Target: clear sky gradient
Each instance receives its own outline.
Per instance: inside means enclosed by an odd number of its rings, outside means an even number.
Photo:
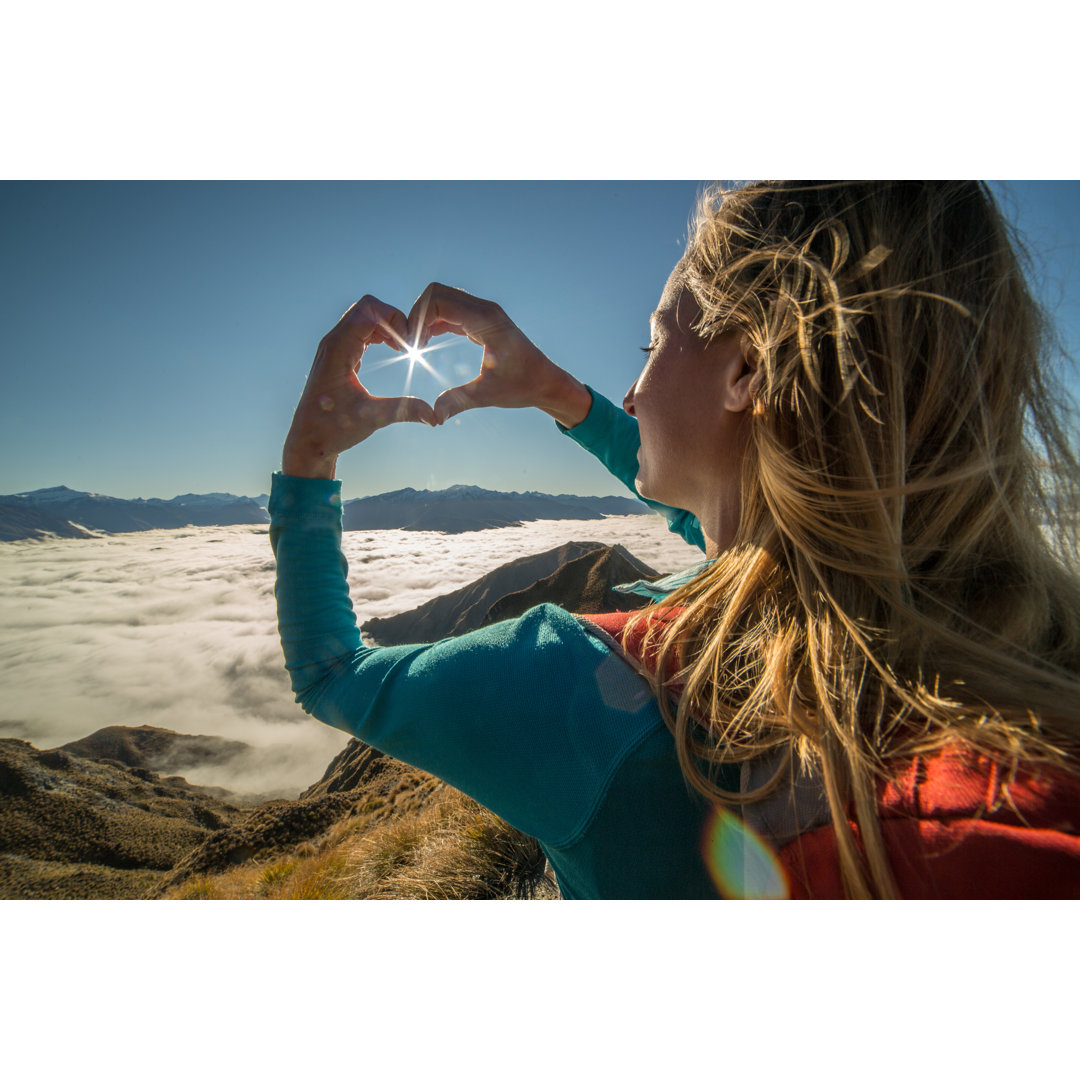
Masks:
[[[549,357],[618,403],[640,369],[650,313],[684,245],[698,182],[0,183],[4,243],[0,259],[0,494],[60,484],[126,498],[218,491],[252,495],[265,491],[317,343],[350,303],[368,292],[407,311],[427,282],[438,280],[496,300]],[[403,424],[385,430],[341,458],[346,498],[408,486],[435,489],[462,482],[495,489],[601,494],[621,492],[618,483],[536,411],[474,410],[435,430]],[[1080,182],[1019,182],[994,186],[1035,256],[1038,292],[1057,316],[1070,351],[1080,353]],[[478,372],[480,350],[461,338],[429,356],[444,385],[463,381]],[[374,394],[402,393],[405,364],[375,365],[392,354],[380,347],[369,350],[361,376]],[[418,368],[410,391],[433,402],[443,385]]]

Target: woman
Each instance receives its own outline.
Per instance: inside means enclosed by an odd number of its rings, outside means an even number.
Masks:
[[[781,860],[794,896],[1080,896],[1080,590],[1078,528],[1080,468],[1068,437],[1063,399],[1047,380],[1047,330],[1025,282],[1010,234],[986,187],[972,183],[759,184],[703,195],[692,237],[653,314],[646,366],[619,410],[540,354],[495,304],[432,284],[407,315],[367,296],[322,341],[289,434],[271,503],[283,648],[299,701],[316,716],[457,785],[541,842],[566,897],[715,897],[717,870],[702,856],[701,839],[715,804],[736,812]],[[670,527],[704,550],[707,561],[669,584],[672,593],[636,616],[583,619],[546,604],[510,621],[434,645],[371,649],[360,645],[342,568],[336,456],[387,423],[405,419],[439,424],[464,408],[537,406],[669,519]],[[370,398],[354,375],[366,344],[420,342],[450,331],[484,346],[481,375],[435,401]]]

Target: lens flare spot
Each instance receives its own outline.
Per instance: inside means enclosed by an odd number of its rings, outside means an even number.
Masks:
[[[790,893],[786,875],[774,852],[753,830],[727,809],[716,807],[703,833],[703,857],[713,881],[721,895],[727,899],[789,899]]]
[[[652,697],[647,687],[641,686],[641,680],[628,674],[629,670],[624,662],[610,653],[597,668],[594,677],[603,702],[609,708],[632,714],[638,712]]]

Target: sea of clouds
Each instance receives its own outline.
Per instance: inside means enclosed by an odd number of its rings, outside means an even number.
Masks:
[[[0,705],[0,737],[21,738],[43,749],[79,739],[104,726],[147,724],[183,733],[215,735],[248,743],[251,753],[184,772],[191,783],[220,786],[242,794],[294,796],[322,776],[329,761],[347,743],[347,736],[308,717],[294,702],[277,637],[274,598],[274,563],[265,526],[235,526],[159,530],[94,538],[0,543],[0,662],[5,686]],[[701,560],[701,553],[670,533],[658,516],[629,516],[590,521],[539,521],[517,527],[453,535],[395,530],[344,533],[352,599],[359,620],[400,613],[471,582],[504,563],[578,539],[620,544],[657,571],[672,572]]]

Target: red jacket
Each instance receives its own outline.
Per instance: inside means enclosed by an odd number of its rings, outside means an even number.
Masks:
[[[879,814],[883,839],[901,897],[914,899],[1080,899],[1080,782],[1063,772],[1047,768],[1022,771],[1006,784],[999,764],[960,743],[933,756],[916,757],[891,779],[879,785]],[[792,898],[840,899],[844,896],[834,828],[830,824],[803,833],[777,850],[779,862],[786,873]],[[643,650],[644,624],[632,635],[625,628],[633,613],[586,616],[620,643],[631,662],[655,672],[655,652]]]

